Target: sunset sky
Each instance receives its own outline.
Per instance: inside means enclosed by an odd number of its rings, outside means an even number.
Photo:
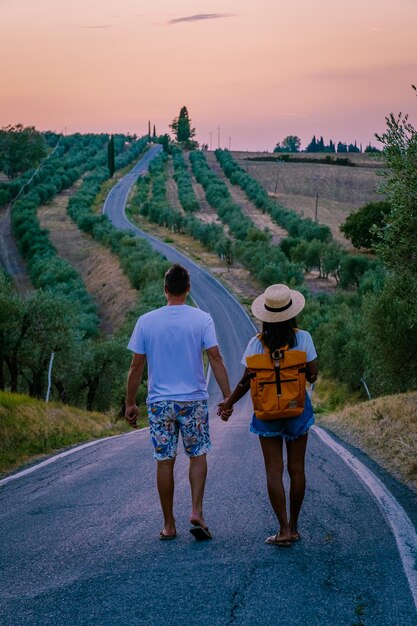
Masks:
[[[417,98],[409,85],[417,82],[417,0],[221,0],[111,0],[0,0],[0,126],[19,123],[57,131],[146,133],[149,119],[159,133],[165,133],[182,106],[186,104],[199,141],[217,147],[220,127],[220,146],[234,149],[270,150],[289,133],[300,136],[303,148],[316,135],[339,141],[377,144],[373,134],[385,129],[385,116],[392,112],[409,112],[411,121],[417,125]]]

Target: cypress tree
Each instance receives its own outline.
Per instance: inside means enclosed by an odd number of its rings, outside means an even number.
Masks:
[[[108,142],[107,151],[107,161],[109,172],[110,177],[112,177],[114,173],[115,169],[115,157],[114,138],[112,134]]]
[[[316,136],[314,135],[311,141],[308,145],[306,149],[306,152],[310,152],[312,153],[317,152],[317,145]]]
[[[195,135],[195,129],[191,125],[191,121],[186,107],[184,105],[180,111],[179,117],[175,118],[170,126],[175,136],[176,140],[184,145],[190,145],[192,139]]]

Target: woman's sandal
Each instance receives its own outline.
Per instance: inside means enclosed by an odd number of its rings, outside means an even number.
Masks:
[[[264,542],[270,545],[274,545],[280,547],[291,547],[293,542],[292,540],[283,539],[279,538],[279,533],[275,534],[275,535],[267,537],[266,541]]]

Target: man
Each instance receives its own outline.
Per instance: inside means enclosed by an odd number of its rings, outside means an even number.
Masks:
[[[146,361],[148,366],[148,392],[147,403],[151,437],[154,447],[154,457],[157,461],[157,484],[164,520],[164,526],[160,533],[160,539],[167,540],[176,538],[176,527],[173,513],[174,479],[173,472],[180,430],[185,451],[190,460],[189,473],[192,501],[192,509],[190,517],[191,532],[198,541],[212,538],[203,515],[203,500],[207,469],[206,454],[211,447],[209,434],[207,392],[202,356],[202,349],[206,350],[213,373],[225,399],[231,393],[227,373],[217,343],[213,321],[210,315],[185,303],[190,289],[190,277],[188,271],[180,265],[173,265],[165,275],[165,293],[167,305],[141,316],[138,320],[127,348],[134,353],[128,376],[125,418],[132,427],[137,427],[138,408],[135,401]],[[221,416],[226,422],[232,411],[230,411]]]

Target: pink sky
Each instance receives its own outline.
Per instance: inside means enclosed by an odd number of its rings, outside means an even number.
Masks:
[[[406,111],[415,125],[417,121],[417,98],[409,86],[417,81],[417,0],[265,0],[216,0],[208,2],[185,0],[70,0],[0,0],[0,69],[1,73],[0,126],[17,123],[66,132],[127,132],[145,134],[149,119],[159,133],[166,132],[183,104],[187,106],[199,140],[217,146],[220,126],[220,146],[235,149],[270,150],[288,134],[298,134],[304,147],[315,133],[327,140],[377,144],[373,134],[385,129],[385,115]]]

